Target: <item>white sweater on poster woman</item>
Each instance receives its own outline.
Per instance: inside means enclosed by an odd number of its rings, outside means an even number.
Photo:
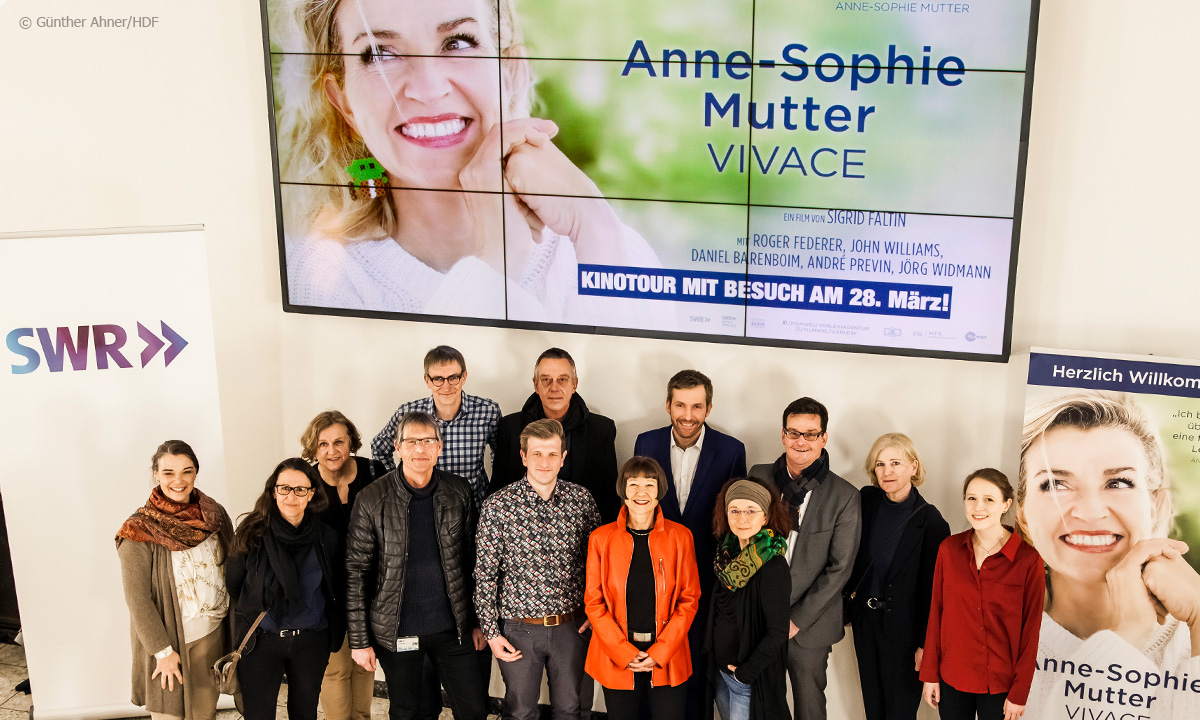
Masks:
[[[1200,691],[1200,658],[1192,657],[1189,627],[1171,616],[1158,628],[1140,651],[1111,630],[1099,631],[1085,640],[1077,637],[1043,612],[1038,651],[1038,660],[1024,717],[1033,720],[1200,720],[1200,692],[1191,692],[1193,681]],[[1179,690],[1163,688],[1162,682],[1167,672],[1178,679]],[[1147,672],[1160,678],[1155,686],[1146,687]],[[1063,669],[1064,661],[1071,664],[1070,670]],[[1079,669],[1088,665],[1087,676]],[[1047,671],[1048,663],[1058,671]],[[1111,680],[1118,673],[1122,680]]]
[[[639,328],[675,330],[674,303],[669,301],[598,297],[578,294],[578,263],[571,239],[544,229],[520,278],[506,278],[477,256],[464,257],[444,274],[428,266],[391,239],[344,242],[321,237],[285,241],[289,296],[291,304],[329,308],[589,325],[625,325],[640,319]],[[660,268],[658,257],[643,238],[623,224],[625,245],[636,254],[630,266]]]

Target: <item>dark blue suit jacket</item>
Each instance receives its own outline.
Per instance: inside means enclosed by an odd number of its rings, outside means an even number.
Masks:
[[[715,580],[713,565],[716,544],[712,528],[713,514],[717,496],[722,486],[730,477],[745,477],[747,472],[745,445],[740,441],[706,425],[704,441],[684,512],[680,512],[671,466],[671,426],[643,432],[635,440],[634,454],[653,458],[662,466],[668,480],[667,492],[660,504],[664,518],[683,524],[690,530],[696,545],[696,557],[702,594],[702,611],[707,607],[708,596]],[[698,620],[693,623],[693,628],[703,628],[705,623],[699,620],[704,614],[698,614]]]

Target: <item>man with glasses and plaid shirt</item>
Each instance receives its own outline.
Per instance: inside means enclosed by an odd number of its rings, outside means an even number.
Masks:
[[[390,471],[395,468],[393,453],[397,424],[409,412],[423,412],[435,417],[444,444],[436,467],[466,479],[469,483],[478,509],[487,493],[489,482],[484,466],[484,450],[489,447],[495,456],[497,426],[501,416],[498,404],[493,400],[468,394],[463,391],[467,377],[466,363],[462,354],[453,347],[442,345],[431,349],[424,357],[424,380],[432,395],[402,404],[385,426],[371,442],[372,456]]]
[[[830,469],[827,441],[828,412],[824,405],[808,396],[791,402],[783,412],[782,444],[785,452],[772,464],[753,465],[750,476],[773,482],[791,507],[794,528],[786,544],[791,577],[790,640],[788,644],[788,669],[792,687],[794,720],[826,720],[827,659],[834,644],[844,637],[842,593],[853,568],[860,537],[860,506],[858,489]]]
[[[406,415],[413,412],[426,413],[435,420],[441,439],[440,454],[437,458],[437,468],[463,478],[469,485],[477,513],[488,491],[489,479],[484,467],[484,450],[490,447],[495,458],[497,426],[501,415],[498,404],[493,400],[468,394],[463,391],[467,377],[465,358],[460,351],[450,346],[440,345],[428,351],[424,359],[424,381],[432,395],[402,404],[385,426],[371,442],[372,456],[390,471],[395,469],[394,455],[397,426]],[[440,679],[433,665],[427,659],[422,684],[419,720],[434,720],[441,714],[442,702]],[[490,653],[484,652],[488,656],[484,676],[490,676]]]

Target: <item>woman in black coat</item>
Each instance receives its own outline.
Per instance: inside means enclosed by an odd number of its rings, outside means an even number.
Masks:
[[[901,433],[890,433],[877,438],[866,458],[865,469],[873,484],[861,489],[862,533],[857,558],[846,591],[867,720],[914,720],[920,703],[922,688],[919,676],[938,547],[949,534],[949,526],[935,507],[924,500],[916,488],[925,479],[925,468],[911,440]]]
[[[298,457],[281,461],[270,476],[252,511],[244,517],[234,536],[226,572],[226,582],[233,606],[237,644],[261,614],[265,613],[247,644],[237,669],[245,720],[275,720],[280,685],[285,672],[289,683],[287,703],[288,716],[297,720],[315,720],[322,678],[331,652],[341,646],[345,633],[345,613],[341,601],[344,573],[341,567],[337,533],[317,516],[328,502],[321,486],[314,487],[308,463]]]
[[[791,529],[791,512],[774,487],[755,479],[730,479],[720,491],[714,511],[714,533],[719,540],[714,565],[717,578],[714,588],[705,648],[709,660],[710,700],[705,706],[711,710],[714,698],[722,720],[774,720],[790,717],[786,696],[786,643],[789,638],[790,574],[786,558],[786,539]]]

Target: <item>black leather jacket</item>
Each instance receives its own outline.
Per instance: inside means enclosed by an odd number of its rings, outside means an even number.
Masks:
[[[346,562],[347,580],[346,603],[350,648],[360,649],[375,645],[394,649],[405,586],[410,492],[401,478],[403,470],[401,465],[360,492],[353,507],[346,539]],[[440,548],[441,563],[460,642],[478,625],[472,600],[474,589],[475,536],[478,515],[468,483],[457,475],[434,469],[437,484],[433,497]]]

